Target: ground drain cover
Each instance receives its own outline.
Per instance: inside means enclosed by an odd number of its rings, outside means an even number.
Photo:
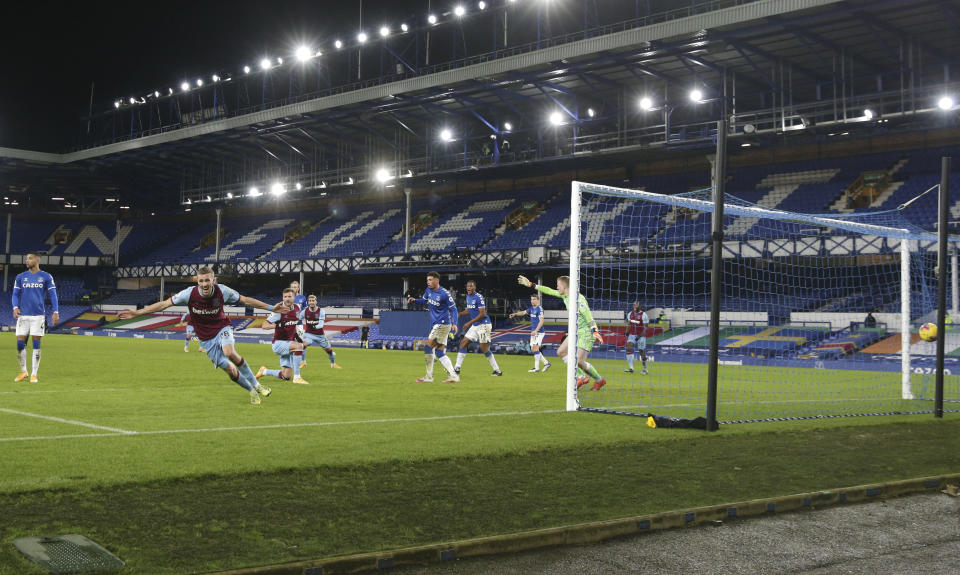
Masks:
[[[71,534],[54,537],[30,537],[13,540],[16,548],[34,562],[53,573],[80,573],[116,569],[123,567],[125,563],[105,549],[83,535]]]

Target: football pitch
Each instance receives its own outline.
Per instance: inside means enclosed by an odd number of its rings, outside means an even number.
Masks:
[[[0,387],[0,504],[3,509],[0,573],[38,573],[9,544],[16,537],[80,533],[96,540],[128,562],[127,573],[197,573],[447,541],[726,502],[958,471],[960,417],[902,416],[726,426],[718,433],[649,429],[644,418],[565,412],[562,362],[545,374],[529,374],[530,356],[498,356],[505,377],[495,378],[481,355],[469,354],[459,384],[440,384],[443,368],[435,366],[435,384],[412,383],[424,370],[422,352],[337,349],[341,370],[330,370],[325,352],[310,349],[303,375],[312,385],[302,386],[265,378],[274,393],[259,406],[250,406],[248,393],[215,368],[193,342],[185,354],[181,341],[51,335],[45,338],[39,384],[12,383],[16,371],[14,337],[3,333],[0,348],[9,350],[9,378]],[[253,367],[277,364],[269,346],[239,343],[238,350]],[[650,386],[659,386],[656,363],[651,365]]]

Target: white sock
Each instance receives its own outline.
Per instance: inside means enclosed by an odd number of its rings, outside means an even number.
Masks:
[[[549,365],[549,361],[543,356],[541,352],[538,352],[537,355],[544,365]]]
[[[634,369],[635,354],[629,353],[627,354],[626,355],[629,369]]]
[[[26,372],[26,349],[18,351],[18,357],[20,368],[20,372]]]
[[[38,373],[41,355],[41,350],[37,349],[33,350],[32,373],[35,377]]]
[[[456,368],[460,368],[461,367],[465,357],[466,357],[466,353],[462,350],[458,352],[457,357],[456,364]]]
[[[426,372],[426,379],[433,379],[433,370],[435,357],[432,353],[430,354],[425,354]]]
[[[535,365],[535,369],[539,369],[540,365],[540,359],[541,355],[539,352],[535,352],[534,355]]]
[[[451,376],[455,376],[455,371],[452,363],[449,356],[445,355],[439,359],[441,364],[448,372]]]
[[[487,359],[490,364],[494,370],[495,371],[500,371],[500,369],[496,360],[493,354],[491,352],[487,357]]]

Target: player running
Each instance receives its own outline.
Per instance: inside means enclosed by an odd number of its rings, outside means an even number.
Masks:
[[[271,313],[262,325],[266,329],[275,329],[272,345],[273,352],[279,356],[281,369],[268,369],[264,366],[260,366],[255,376],[257,380],[266,375],[298,384],[309,384],[300,376],[301,355],[306,346],[297,333],[297,328],[300,323],[301,313],[299,306],[293,303],[296,295],[295,289],[287,287],[283,292],[283,304],[286,310]]]
[[[205,265],[197,270],[197,286],[186,288],[172,297],[137,310],[126,309],[119,313],[120,319],[127,319],[162,311],[174,305],[188,305],[191,322],[194,326],[202,348],[214,365],[226,372],[231,379],[250,393],[251,404],[257,405],[261,404],[261,396],[266,397],[271,393],[270,388],[260,385],[249,366],[236,350],[232,326],[224,311],[224,305],[239,303],[247,307],[284,312],[289,310],[282,302],[273,306],[241,294],[225,285],[217,284],[214,271]]]
[[[528,370],[528,373],[546,372],[552,365],[540,351],[545,334],[544,327],[544,312],[540,302],[539,294],[531,294],[531,305],[528,309],[513,313],[508,316],[511,318],[525,315],[530,317],[531,325],[531,332],[529,342],[530,348],[534,355],[535,365],[533,369]],[[540,366],[541,359],[544,364],[542,370]]]
[[[626,346],[626,356],[628,363],[628,368],[623,371],[626,373],[633,373],[635,360],[634,351],[635,346],[639,349],[642,363],[642,369],[641,374],[648,375],[647,365],[646,344],[646,327],[649,322],[648,316],[641,306],[639,302],[633,302],[633,309],[628,315],[628,338]]]
[[[184,352],[189,352],[189,343],[194,340],[199,341],[195,334],[195,330],[190,320],[190,312],[185,312],[180,319],[180,325],[185,326],[185,333]],[[198,351],[203,351],[202,346],[198,347]]]
[[[49,293],[52,311],[51,322],[54,327],[59,322],[58,299],[54,280],[50,274],[39,269],[40,257],[35,253],[28,253],[25,260],[28,270],[16,275],[12,293],[13,318],[17,320],[16,327],[18,358],[20,370],[14,381],[19,383],[28,375],[26,368],[26,354],[27,336],[32,337],[32,369],[30,375],[30,383],[38,383],[38,372],[41,356],[41,340],[45,332],[45,296]]]
[[[428,304],[432,325],[425,350],[426,376],[415,381],[419,383],[433,381],[433,370],[435,357],[449,373],[449,377],[443,383],[455,383],[460,381],[450,360],[444,352],[449,333],[456,333],[457,329],[456,323],[457,311],[455,303],[448,291],[440,286],[440,277],[438,272],[428,272],[427,277],[427,288],[422,298],[408,297],[408,303]]]
[[[493,354],[490,350],[492,324],[486,310],[485,298],[476,291],[476,283],[471,279],[466,285],[466,309],[458,314],[460,316],[469,315],[470,319],[462,325],[465,332],[460,344],[455,367],[456,374],[460,374],[462,364],[467,354],[467,348],[471,342],[478,342],[481,351],[485,356],[493,369],[492,376],[502,376],[502,373]]]
[[[336,355],[332,347],[324,333],[325,313],[323,308],[318,307],[317,297],[311,294],[307,299],[308,304],[306,308],[301,310],[299,314],[299,318],[304,326],[304,332],[301,336],[304,342],[312,346],[319,346],[327,353],[330,363],[330,367],[334,369],[342,369],[336,362]]]
[[[295,294],[293,302],[295,304],[302,310],[307,306],[307,301],[305,296],[301,294],[301,288],[299,280],[294,280],[290,282],[289,287],[295,290]],[[304,349],[301,356],[302,360],[299,366],[299,370],[306,366],[306,350]],[[302,324],[297,325],[297,335],[302,337],[304,332],[304,328]]]
[[[603,339],[599,333],[598,327],[591,314],[586,298],[581,295],[577,298],[578,307],[577,312],[577,351],[576,356],[577,366],[590,376],[583,376],[577,378],[577,388],[581,387],[589,382],[590,377],[595,380],[591,390],[598,390],[604,386],[606,381],[586,359],[592,349],[594,342],[603,343]],[[561,276],[557,278],[557,291],[545,286],[534,284],[521,274],[518,278],[518,283],[527,287],[531,287],[545,294],[561,297],[569,311],[569,276]],[[567,338],[558,348],[558,354],[566,364],[568,360],[568,345],[571,338]]]

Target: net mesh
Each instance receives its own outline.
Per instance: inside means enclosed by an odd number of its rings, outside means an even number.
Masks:
[[[728,195],[724,205],[723,290],[721,300],[717,420],[724,422],[922,412],[933,410],[933,389],[923,375],[934,366],[936,346],[917,337],[918,325],[934,320],[936,295],[936,236],[908,222],[898,210],[849,215],[794,213],[756,205]],[[705,415],[711,278],[711,189],[669,196],[589,184],[577,184],[582,193],[579,274],[580,292],[590,305],[606,342],[591,349],[589,360],[608,382],[602,389],[580,388],[576,397],[580,409],[693,418]],[[902,242],[909,247],[909,374],[905,379],[901,312]],[[949,368],[960,359],[960,334],[946,333]],[[960,399],[960,379],[951,375],[946,380],[946,399]],[[629,322],[634,303],[642,312],[631,317],[645,325]]]

